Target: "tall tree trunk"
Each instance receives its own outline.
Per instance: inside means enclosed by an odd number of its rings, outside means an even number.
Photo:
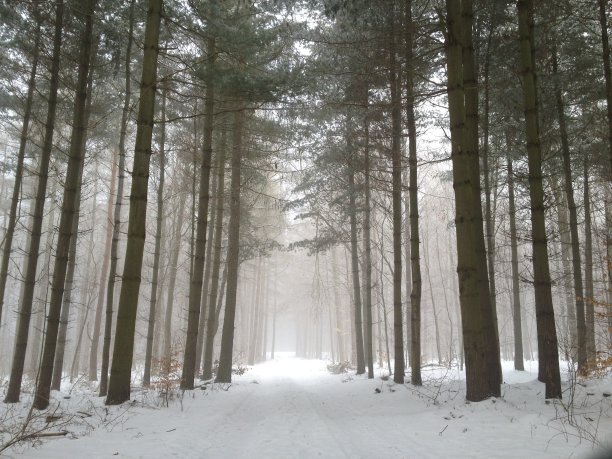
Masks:
[[[196,375],[200,371],[203,361],[203,351],[204,347],[207,318],[210,314],[209,309],[214,308],[209,301],[209,292],[212,287],[210,281],[211,280],[214,245],[214,233],[216,225],[216,221],[219,212],[217,206],[211,206],[210,215],[210,221],[208,224],[207,242],[206,246],[204,275],[202,287],[201,306],[201,310],[199,318],[198,331],[198,335],[196,349],[195,365]],[[211,186],[211,190],[218,192],[217,178],[218,174],[213,176]],[[219,155],[217,155],[217,169],[219,166]]]
[[[159,48],[159,38],[162,4],[162,0],[149,0],[144,39],[144,49],[138,118],[130,199],[130,206],[126,252],[118,310],[112,365],[106,401],[107,406],[122,403],[130,398],[130,386],[136,316],[140,286],[143,254],[146,234],[146,212],[149,168],[154,115],[155,95],[155,88],[157,77],[157,64]]]
[[[414,46],[415,24],[412,19],[412,0],[408,0],[406,7],[406,26],[409,31],[407,35],[407,68],[406,72],[407,84],[407,106],[406,104],[409,154],[408,160],[409,168],[409,182],[408,187],[409,195],[410,243],[404,244],[410,247],[410,263],[411,281],[410,299],[411,354],[410,358],[411,366],[411,384],[418,386],[422,385],[421,368],[421,290],[422,286],[420,260],[420,243],[418,197],[418,182],[416,128],[415,106],[414,59]]]
[[[78,134],[80,162],[77,173],[76,188],[73,204],[73,212],[70,230],[72,234],[70,239],[67,257],[68,265],[65,273],[64,290],[61,305],[61,312],[51,382],[51,389],[60,390],[68,325],[72,303],[73,284],[76,265],[77,246],[81,203],[81,194],[87,137],[87,130],[89,123],[93,93],[93,69],[98,48],[97,40],[93,41],[93,32],[90,31],[89,42],[90,46],[86,89],[85,94],[85,105],[79,127],[83,132]],[[93,15],[93,6],[90,11],[92,17]]]
[[[206,82],[204,132],[202,159],[200,170],[200,186],[198,200],[198,214],[196,234],[195,254],[191,276],[189,295],[189,307],[186,339],[180,388],[190,390],[194,387],[196,360],[196,352],[202,290],[208,213],[210,194],[209,188],[212,153],[212,143],[214,112],[214,66],[216,53],[215,46],[215,38],[211,36],[207,40],[207,51],[209,56],[208,69],[209,77]]]
[[[495,246],[494,223],[495,215],[492,210],[491,199],[491,173],[489,163],[489,129],[490,95],[489,73],[490,75],[490,51],[494,26],[490,24],[485,54],[484,73],[484,117],[482,125],[483,135],[483,145],[482,158],[484,183],[485,205],[485,224],[487,248],[487,257],[491,303],[493,311],[497,311],[496,302],[495,261]],[[493,320],[497,321],[496,313]]]
[[[373,325],[372,310],[372,267],[371,244],[371,201],[370,166],[369,123],[367,111],[368,103],[368,89],[366,85],[365,92],[365,100],[366,112],[364,122],[364,134],[365,138],[364,151],[365,196],[364,229],[364,279],[365,283],[364,287],[365,293],[364,299],[366,326],[365,340],[366,358],[368,369],[368,379],[374,379],[374,373],[373,339],[372,334]],[[332,342],[330,336],[330,343]]]
[[[577,218],[577,207],[575,202],[571,169],[571,161],[563,99],[558,77],[558,53],[555,45],[552,52],[552,61],[555,97],[562,151],[564,178],[564,188],[568,204],[572,257],[572,266],[576,309],[577,351],[578,371],[584,373],[587,369],[586,329],[584,296],[582,270]]]
[[[349,202],[350,225],[351,239],[351,260],[352,282],[353,288],[355,343],[357,363],[357,375],[365,373],[365,363],[364,346],[362,322],[362,315],[361,292],[359,274],[359,269],[357,239],[357,232],[355,176],[353,165],[352,160],[348,166]],[[353,153],[349,146],[349,154]]]
[[[240,198],[242,145],[245,116],[245,108],[236,108],[234,118],[231,165],[232,170],[231,177],[230,211],[229,224],[227,262],[228,269],[226,291],[226,297],[224,321],[222,333],[218,373],[216,377],[216,382],[231,383],[234,335],[239,264],[240,234]]]
[[[499,351],[496,345],[487,274],[480,197],[477,139],[474,146],[474,131],[477,127],[477,112],[474,106],[474,92],[477,91],[473,66],[464,61],[464,51],[469,50],[473,56],[473,50],[464,44],[465,36],[471,36],[471,13],[462,25],[462,9],[459,1],[446,0],[448,34],[447,39],[448,93],[452,151],[453,177],[456,202],[457,265],[466,367],[467,401],[478,401],[500,394]],[[463,13],[471,9],[464,6]],[[467,115],[472,119],[468,124]],[[462,30],[466,25],[469,31]],[[466,107],[469,100],[470,108]]]
[[[41,234],[50,159],[53,143],[59,81],[60,57],[62,42],[64,5],[63,0],[57,0],[56,8],[54,34],[50,78],[47,116],[46,120],[44,140],[41,152],[38,173],[38,182],[34,208],[31,218],[30,226],[31,230],[29,245],[29,251],[26,262],[26,270],[23,293],[20,305],[11,373],[4,403],[17,403],[19,399],[24,366],[35,286]]]
[[[542,180],[542,158],[538,118],[538,103],[535,68],[533,56],[534,41],[533,34],[533,15],[534,5],[533,0],[517,0],[519,31],[523,83],[524,110],[526,129],[526,143],[528,155],[529,187],[531,206],[534,281],[539,368],[538,380],[545,383],[545,398],[562,398],[561,390],[557,341],[551,287],[544,207],[544,194]]]
[[[111,245],[110,264],[106,292],[106,302],[104,335],[99,395],[104,397],[107,391],[110,349],[112,332],[114,295],[117,275],[118,255],[118,248],[121,225],[121,213],[125,176],[125,161],[126,153],[125,142],[127,135],[127,126],[129,117],[131,93],[131,51],[133,39],[134,15],[134,0],[131,0],[129,11],[129,28],[128,32],[125,63],[125,91],[119,141],[119,157],[117,191],[113,220],[113,231]],[[99,295],[90,356],[90,365],[89,374],[90,380],[97,380],[97,351],[99,343],[100,326],[102,309],[102,301],[103,295]],[[102,289],[100,285],[100,294]]]
[[[520,298],[520,289],[518,260],[518,256],[516,220],[515,190],[514,183],[514,174],[512,161],[508,153],[507,158],[507,177],[509,200],[509,214],[511,257],[512,283],[513,313],[514,358],[514,369],[520,371],[524,371],[524,364],[522,334],[521,305]],[[509,145],[507,141],[507,149]]]
[[[394,321],[394,382],[400,385],[404,383],[405,366],[403,348],[403,320],[401,290],[402,278],[402,243],[401,239],[402,229],[402,214],[401,151],[401,93],[399,89],[398,67],[396,61],[395,19],[391,16],[391,33],[389,47],[390,66],[389,73],[389,81],[391,96],[392,136],[391,143],[392,169],[392,211],[393,233],[393,299]]]
[[[40,50],[41,32],[41,21],[38,15],[38,10],[37,3],[33,3],[34,13],[36,16],[36,25],[35,38],[30,75],[28,82],[28,87],[24,109],[24,114],[19,147],[15,172],[15,179],[9,213],[8,223],[4,237],[4,244],[2,248],[2,263],[0,267],[0,327],[2,324],[2,316],[10,259],[14,234],[17,221],[17,212],[21,191],[21,186],[23,179],[24,163],[34,94],[36,87],[36,77]]]
[[[475,246],[478,262],[476,266],[478,274],[481,313],[484,321],[483,331],[489,352],[485,354],[487,364],[492,375],[496,372],[498,380],[495,385],[501,384],[503,377],[501,367],[496,305],[491,299],[490,283],[489,279],[494,273],[488,273],[487,264],[487,255],[484,232],[480,182],[481,177],[480,170],[479,139],[479,95],[477,78],[478,72],[474,50],[472,29],[473,21],[473,0],[463,0],[461,7],[462,22],[463,72],[463,77],[465,108],[465,139],[464,148],[466,148],[471,177],[473,206],[474,229],[476,237]]]
[[[593,368],[596,363],[597,356],[595,334],[595,312],[594,307],[595,303],[594,296],[593,269],[592,225],[591,218],[590,187],[589,178],[588,160],[585,156],[584,163],[584,205],[585,225],[584,229],[585,233],[585,307],[586,329],[586,347],[588,368]]]
[[[216,216],[213,245],[214,249],[210,291],[209,292],[209,304],[206,328],[203,361],[203,380],[210,380],[212,377],[213,354],[214,340],[218,319],[216,311],[216,305],[219,288],[219,277],[221,265],[221,259],[223,244],[223,225],[225,193],[225,166],[226,144],[226,130],[221,131],[221,138],[218,153],[218,170],[216,200]]]
[[[159,150],[159,182],[157,192],[157,211],[154,256],[153,269],[151,287],[150,302],[147,332],[145,357],[143,379],[142,383],[146,388],[150,385],[152,357],[157,301],[157,297],[162,235],[163,229],[163,209],[165,173],[165,167],[166,103],[168,88],[168,81],[164,78],[162,86],[161,128]]]

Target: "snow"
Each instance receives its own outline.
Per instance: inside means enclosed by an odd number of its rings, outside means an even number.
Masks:
[[[513,371],[510,362],[504,364],[504,383],[502,398],[467,404],[460,372],[430,365],[424,369],[424,386],[417,388],[381,379],[382,369],[373,380],[351,373],[336,375],[327,372],[326,362],[281,356],[275,360],[254,366],[229,385],[220,385],[186,392],[183,397],[170,400],[169,407],[164,407],[155,391],[135,391],[132,403],[105,408],[102,400],[80,386],[67,398],[65,393],[55,393],[63,418],[78,411],[83,412],[61,428],[69,431],[68,436],[43,440],[33,445],[26,442],[3,453],[10,457],[47,458],[100,458],[105,457],[146,458],[169,457],[188,458],[430,458],[451,456],[458,458],[575,458],[590,457],[600,446],[612,442],[612,397],[604,397],[612,388],[612,378],[592,380],[575,387],[573,419],[560,402],[544,403],[543,385],[536,380],[537,368],[532,362],[524,373]],[[2,404],[0,416],[12,407]],[[566,383],[566,400],[572,395]]]

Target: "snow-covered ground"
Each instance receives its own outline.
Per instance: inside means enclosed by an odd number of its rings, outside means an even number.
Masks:
[[[135,391],[133,402],[115,407],[105,407],[102,400],[81,387],[55,395],[61,407],[55,412],[60,416],[46,432],[68,430],[67,436],[27,441],[1,453],[8,457],[59,458],[235,458],[445,458],[588,458],[602,445],[612,445],[612,397],[605,397],[612,389],[612,379],[591,380],[575,386],[574,411],[564,408],[571,397],[571,385],[566,384],[565,401],[546,404],[543,399],[543,385],[536,381],[536,367],[532,364],[525,373],[512,371],[510,362],[505,366],[502,398],[478,403],[465,403],[464,384],[457,370],[429,367],[424,371],[425,385],[420,389],[383,380],[379,371],[374,381],[352,374],[333,375],[327,371],[325,362],[284,357],[258,365],[236,378],[233,384],[186,392],[182,399],[173,398],[166,409],[155,391]],[[21,405],[0,405],[0,417],[6,424],[17,421],[27,402]],[[0,433],[0,444],[7,440],[8,432]]]

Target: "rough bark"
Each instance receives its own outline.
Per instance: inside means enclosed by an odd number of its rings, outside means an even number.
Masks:
[[[364,134],[365,138],[364,153],[365,194],[364,231],[364,279],[365,283],[364,288],[364,306],[366,326],[365,340],[366,358],[368,369],[368,379],[374,378],[374,367],[373,344],[372,329],[373,331],[372,304],[372,267],[371,244],[371,189],[370,176],[371,172],[370,157],[369,121],[366,114],[364,124]],[[366,87],[365,102],[366,108],[368,104],[368,96]],[[333,342],[331,335],[329,343]]]
[[[561,151],[563,160],[564,188],[568,205],[572,259],[572,268],[576,314],[577,360],[579,372],[585,372],[587,363],[585,307],[580,246],[578,233],[577,210],[573,189],[571,158],[564,108],[564,103],[558,77],[558,54],[555,46],[553,46],[552,59],[555,98],[561,144]]]
[[[125,90],[119,140],[119,155],[117,192],[113,220],[113,230],[111,243],[110,262],[106,291],[106,303],[101,375],[99,393],[100,397],[106,395],[108,383],[108,373],[110,349],[112,331],[114,294],[117,274],[119,237],[121,228],[121,213],[125,176],[125,162],[126,150],[125,145],[130,107],[131,91],[131,51],[133,39],[134,15],[134,0],[131,0],[129,11],[129,28],[128,32],[125,62]],[[101,317],[104,297],[101,284],[99,294],[90,353],[89,374],[89,380],[97,380],[97,364]]]
[[[39,252],[50,160],[53,143],[59,82],[60,57],[63,31],[64,5],[63,0],[58,0],[56,4],[54,33],[50,77],[47,115],[45,125],[45,132],[40,157],[37,188],[34,209],[31,216],[29,250],[26,262],[25,276],[23,294],[20,304],[11,373],[5,399],[5,403],[17,403],[19,399],[29,331]]]
[[[534,5],[533,0],[517,0],[520,48],[522,68],[524,111],[526,130],[526,143],[528,156],[529,186],[531,209],[533,264],[539,366],[538,379],[545,384],[545,398],[562,398],[560,381],[559,362],[549,266],[548,248],[545,221],[544,194],[542,180],[542,156],[540,142],[535,65],[533,54],[534,41],[533,36],[533,15]]]
[[[146,343],[144,368],[142,385],[146,387],[150,385],[152,356],[156,313],[157,304],[158,282],[160,267],[161,246],[163,227],[163,211],[165,172],[165,141],[166,129],[165,125],[166,115],[166,104],[168,88],[168,82],[164,79],[162,92],[161,123],[161,128],[159,148],[159,181],[157,191],[157,207],[156,226],[154,256],[152,277]]]
[[[464,147],[466,150],[472,191],[473,207],[473,225],[477,261],[476,265],[479,288],[479,297],[481,314],[483,318],[483,332],[488,351],[485,355],[487,365],[491,374],[496,373],[498,380],[496,384],[501,384],[503,378],[501,368],[496,305],[491,301],[492,297],[490,289],[490,277],[494,273],[488,273],[487,262],[487,255],[483,225],[483,218],[480,182],[481,178],[480,169],[479,140],[479,91],[477,78],[478,72],[474,50],[472,29],[473,21],[473,0],[462,0],[461,5],[462,28],[463,76],[465,111]]]
[[[77,245],[81,204],[81,193],[87,136],[87,131],[91,110],[93,86],[93,69],[98,47],[98,40],[91,42],[90,59],[88,70],[86,94],[86,102],[81,127],[84,131],[81,135],[79,148],[81,159],[78,172],[76,195],[74,197],[74,212],[71,224],[71,235],[68,257],[68,264],[65,276],[64,294],[62,300],[57,344],[54,358],[51,390],[60,390],[68,325],[72,303],[72,296],[74,284],[74,276],[77,263]],[[90,41],[94,39],[92,35]]]
[[[216,382],[227,383],[231,382],[236,306],[236,301],[238,282],[240,239],[240,195],[241,173],[242,141],[245,118],[245,108],[240,108],[235,111],[232,142],[230,211],[229,222],[227,262],[228,271],[227,276],[225,311],[221,342],[221,346],[218,373],[216,377]]]
[[[507,176],[509,203],[509,216],[510,234],[511,256],[512,284],[512,301],[513,323],[514,351],[514,369],[520,371],[524,371],[524,364],[522,334],[522,326],[518,259],[515,194],[513,166],[510,156],[508,154],[507,159]]]
[[[130,199],[130,205],[126,252],[118,310],[112,365],[106,401],[107,406],[122,403],[130,398],[130,386],[136,316],[140,286],[142,263],[146,230],[145,226],[149,169],[154,115],[155,95],[155,88],[157,76],[157,61],[159,49],[159,38],[162,4],[162,0],[149,0],[144,39],[144,52],[138,118]]]
[[[396,61],[395,19],[391,17],[391,34],[389,46],[389,81],[391,96],[392,135],[391,142],[392,172],[392,216],[393,238],[393,301],[394,321],[393,325],[394,331],[394,381],[399,384],[404,384],[405,366],[403,348],[403,319],[401,295],[402,273],[402,242],[401,238],[402,230],[401,223],[402,219],[401,212],[402,203],[401,162],[401,97],[398,74],[399,70]]]
[[[453,168],[453,184],[455,195],[455,224],[457,240],[457,269],[459,284],[462,329],[466,366],[466,398],[470,401],[479,401],[492,396],[500,396],[500,384],[499,373],[492,362],[499,362],[499,352],[491,338],[493,334],[492,313],[490,306],[489,284],[486,274],[486,258],[480,201],[478,157],[473,144],[473,132],[466,130],[466,100],[470,100],[473,108],[473,97],[465,97],[464,82],[468,81],[471,86],[475,85],[475,79],[464,76],[464,53],[461,3],[453,0],[446,0],[447,20],[447,65],[449,110],[451,137],[451,153]],[[474,130],[474,119],[470,125]],[[473,92],[476,88],[472,87],[468,89]],[[471,116],[478,116],[472,111]]]
[[[223,244],[223,225],[225,193],[225,165],[226,143],[226,129],[221,132],[221,139],[218,151],[218,170],[216,200],[216,217],[213,243],[214,247],[213,262],[209,295],[209,304],[205,337],[205,342],[203,360],[203,379],[208,380],[212,378],[213,351],[214,341],[218,319],[216,311],[216,303],[219,290],[219,277],[221,265],[221,259]]]
[[[406,110],[407,114],[408,146],[409,183],[408,184],[410,233],[410,242],[404,245],[409,246],[411,280],[410,285],[411,289],[406,291],[410,293],[410,324],[411,354],[410,358],[411,366],[411,383],[418,386],[422,385],[421,368],[421,290],[422,286],[420,260],[420,243],[418,197],[418,180],[416,130],[415,103],[414,61],[414,43],[415,25],[412,19],[412,0],[408,0],[406,7],[406,26],[409,31],[407,35],[407,68],[406,72],[407,88],[407,101]]]
[[[362,312],[361,291],[359,273],[359,260],[358,262],[356,203],[355,176],[352,162],[348,166],[349,204],[351,243],[350,254],[351,252],[351,266],[353,291],[355,338],[355,344],[357,363],[357,375],[365,373],[365,363],[364,346],[362,322]]]
[[[593,368],[597,358],[595,334],[595,304],[594,293],[593,270],[593,253],[590,190],[588,161],[585,156],[584,165],[584,208],[585,224],[584,228],[585,238],[584,246],[585,254],[585,308],[586,330],[586,347],[588,368]]]
[[[202,290],[206,239],[206,232],[208,220],[208,210],[210,198],[210,175],[212,155],[212,143],[214,112],[214,94],[215,96],[213,73],[216,53],[214,37],[209,37],[207,41],[208,63],[209,67],[208,71],[209,77],[206,83],[205,108],[202,157],[200,168],[200,178],[198,202],[198,212],[195,247],[195,252],[189,290],[189,304],[186,341],[185,346],[181,379],[181,389],[193,390],[194,384],[196,361],[196,351]]]

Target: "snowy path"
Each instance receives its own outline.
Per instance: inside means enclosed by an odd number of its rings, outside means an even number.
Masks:
[[[179,401],[171,402],[170,408],[134,407],[111,423],[97,428],[89,435],[75,434],[79,438],[52,440],[35,449],[27,448],[18,457],[47,458],[108,458],[112,457],[147,458],[334,458],[426,458],[430,457],[491,458],[513,458],[523,456],[533,458],[587,457],[591,450],[588,442],[562,435],[554,418],[554,407],[544,405],[534,374],[518,374],[524,381],[506,387],[504,400],[467,405],[463,400],[462,383],[447,383],[434,405],[432,398],[439,391],[432,382],[418,393],[407,386],[397,386],[377,378],[373,380],[328,374],[322,362],[286,359],[257,366],[241,377],[227,390],[195,391],[184,399],[182,410]],[[126,408],[113,407],[106,418],[112,419]],[[612,428],[608,418],[601,428]]]

